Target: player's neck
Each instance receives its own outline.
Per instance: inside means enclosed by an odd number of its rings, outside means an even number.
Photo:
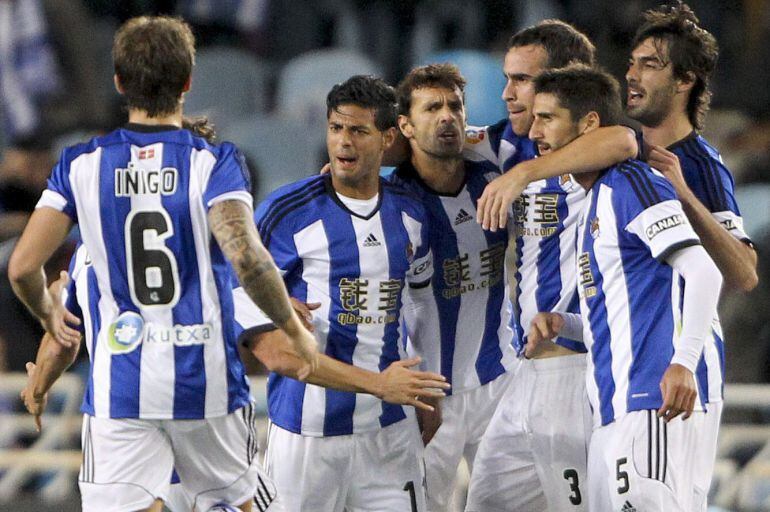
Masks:
[[[465,175],[464,162],[462,158],[452,159],[440,159],[421,151],[414,151],[413,147],[411,162],[417,171],[421,179],[433,190],[442,194],[453,194],[458,192],[464,183]]]
[[[575,180],[584,190],[588,191],[593,185],[597,180],[601,174],[601,170],[596,172],[577,173],[572,175]]]
[[[686,137],[692,132],[694,128],[687,115],[683,110],[679,112],[668,116],[656,127],[642,126],[642,131],[644,139],[647,143],[661,146],[665,148]]]
[[[354,184],[347,184],[342,181],[344,180],[336,179],[332,173],[332,187],[336,193],[345,197],[358,200],[366,200],[371,199],[377,195],[379,191],[379,175],[375,173],[372,179],[368,179]]]
[[[133,123],[147,125],[155,125],[176,126],[181,128],[183,124],[183,116],[181,108],[171,114],[153,117],[149,116],[146,111],[138,109],[129,109],[128,116],[129,123]]]

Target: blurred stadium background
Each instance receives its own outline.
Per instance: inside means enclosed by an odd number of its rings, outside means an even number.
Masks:
[[[208,115],[216,124],[220,138],[233,141],[245,151],[253,171],[258,199],[280,184],[317,172],[324,159],[324,96],[332,85],[358,73],[375,73],[395,83],[411,66],[436,61],[455,61],[468,79],[467,102],[470,124],[490,124],[506,116],[499,96],[504,84],[500,67],[507,38],[518,29],[548,17],[564,18],[586,32],[596,43],[601,64],[622,79],[629,50],[628,45],[643,10],[659,3],[645,0],[540,0],[533,2],[506,0],[294,0],[0,0],[0,281],[0,510],[79,510],[76,477],[79,464],[79,405],[86,358],[82,358],[54,389],[42,435],[37,435],[17,396],[24,383],[24,363],[33,359],[42,331],[13,296],[6,273],[9,256],[61,147],[122,125],[126,116],[112,87],[111,40],[117,26],[132,15],[161,13],[181,15],[194,26],[199,48],[192,92],[186,97],[186,114]],[[728,344],[726,404],[716,474],[711,493],[712,511],[770,512],[770,252],[770,65],[770,2],[763,0],[694,0],[689,3],[721,44],[721,57],[713,84],[714,98],[704,135],[721,151],[736,180],[736,191],[747,227],[758,247],[760,286],[748,295],[724,291],[720,310]],[[258,400],[264,404],[264,381],[257,363],[249,358]],[[66,266],[76,235],[50,265],[50,273]],[[464,488],[462,477],[454,500],[461,511]]]

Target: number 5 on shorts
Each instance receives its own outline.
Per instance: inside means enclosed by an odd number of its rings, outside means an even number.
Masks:
[[[618,494],[623,494],[629,491],[629,477],[627,471],[621,471],[621,466],[627,463],[627,458],[623,457],[616,460],[616,478],[618,482],[624,482],[617,488]]]

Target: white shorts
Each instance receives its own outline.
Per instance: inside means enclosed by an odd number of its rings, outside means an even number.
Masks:
[[[422,443],[415,417],[411,416],[379,430],[357,434],[323,437],[305,436],[293,433],[271,424],[269,428],[265,465],[267,472],[273,479],[282,497],[283,504],[288,512],[361,512],[388,511],[425,512],[424,477],[422,462]]]
[[[697,437],[698,448],[695,454],[696,458],[695,464],[693,510],[695,512],[706,512],[708,495],[714,470],[718,441],[718,436],[723,406],[723,401],[707,403],[707,413],[694,415],[692,419],[696,420]]]
[[[84,415],[82,434],[83,458],[79,479],[83,510],[87,512],[131,512],[149,507],[157,499],[166,500],[169,494],[171,471],[175,467],[196,511],[205,511],[217,503],[242,504],[252,498],[259,483],[256,428],[253,406],[249,405],[226,416],[197,420],[157,420],[100,418]],[[271,482],[266,482],[271,502],[275,494],[275,489]]]
[[[487,384],[468,391],[446,397],[442,401],[442,423],[432,439],[425,448],[426,492],[429,512],[442,512],[446,510],[453,491],[458,468],[461,460],[464,456],[472,474],[477,451],[483,435],[496,408],[513,378],[513,371],[508,371]]]
[[[701,420],[695,416],[704,413],[696,412],[690,419],[683,421],[680,416],[668,423],[657,417],[657,410],[643,410],[629,412],[612,423],[594,430],[589,447],[588,476],[590,510],[598,512],[617,510],[688,512],[692,511],[693,481],[696,448],[696,423]]]
[[[588,440],[591,430],[591,414],[585,390],[586,356],[581,354],[542,359],[523,360],[512,382],[495,413],[482,440],[471,479],[466,512],[487,512],[518,511],[529,512],[552,511],[587,511],[586,473]]]

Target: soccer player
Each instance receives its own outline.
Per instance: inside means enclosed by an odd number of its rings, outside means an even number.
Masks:
[[[216,147],[182,128],[182,96],[189,88],[194,56],[194,39],[187,24],[164,16],[129,19],[116,34],[114,47],[115,85],[128,102],[129,123],[126,127],[65,150],[34,213],[11,258],[9,274],[15,290],[56,341],[71,347],[79,338],[78,330],[64,321],[78,322],[46,289],[42,266],[77,221],[94,268],[95,333],[91,369],[84,406],[84,462],[79,482],[84,510],[159,510],[174,466],[196,500],[196,509],[205,510],[223,501],[248,511],[258,475],[248,411],[253,407],[237,350],[232,319],[231,263],[249,296],[289,335],[295,349],[305,361],[303,377],[317,366],[316,343],[292,309],[283,283],[254,226],[247,174],[238,151],[228,143]]]
[[[591,432],[585,388],[585,347],[563,335],[532,350],[527,343],[530,326],[538,311],[578,311],[574,265],[576,222],[586,192],[568,175],[570,168],[598,169],[634,155],[633,132],[623,127],[607,125],[538,158],[543,161],[552,160],[554,169],[561,165],[563,175],[533,182],[526,187],[515,205],[511,238],[515,248],[516,287],[513,302],[514,345],[521,361],[512,384],[501,401],[481,442],[470,484],[467,511],[514,510],[586,510],[585,488],[587,443]],[[547,20],[519,32],[511,38],[503,67],[508,81],[502,95],[508,106],[510,118],[470,134],[465,153],[471,159],[496,160],[501,170],[510,169],[515,163],[532,159],[537,153],[534,142],[527,136],[533,120],[532,111],[534,97],[533,78],[546,69],[566,66],[571,60],[593,65],[595,49],[587,37],[568,24],[557,20]]]
[[[629,160],[600,172],[573,175],[588,193],[579,221],[576,266],[584,340],[590,355],[587,376],[588,393],[594,416],[594,430],[590,441],[588,479],[590,509],[595,510],[621,509],[691,511],[694,465],[697,450],[694,421],[685,421],[700,404],[696,405],[697,389],[694,374],[715,313],[722,278],[687,220],[671,184],[663,176],[640,161]],[[535,120],[531,132],[541,152],[562,145],[597,126],[616,123],[621,113],[618,83],[604,72],[578,66],[542,73],[535,81]],[[569,313],[545,313],[543,324],[546,336],[560,331],[560,322],[553,321]],[[680,299],[679,275],[686,285]]]
[[[464,79],[452,64],[422,66],[411,71],[398,86],[399,106],[399,128],[410,144],[412,158],[398,167],[390,179],[418,196],[428,211],[431,230],[427,237],[433,253],[435,269],[431,289],[418,290],[406,310],[405,317],[412,350],[421,355],[427,369],[441,373],[452,385],[451,393],[433,413],[420,411],[427,474],[428,510],[446,510],[459,463],[463,455],[472,467],[478,444],[495,407],[509,381],[509,370],[516,360],[511,346],[510,311],[504,258],[508,240],[507,232],[486,233],[474,222],[475,202],[489,178],[500,173],[492,162],[474,162],[463,159],[465,112],[463,100]]]
[[[330,358],[376,373],[407,357],[400,343],[403,302],[411,291],[429,286],[433,270],[427,236],[429,227],[425,209],[416,196],[378,177],[382,156],[395,138],[395,92],[381,80],[365,76],[356,76],[334,87],[327,96],[327,144],[332,172],[281,187],[268,196],[255,213],[258,229],[281,271],[292,296],[305,304],[321,303],[313,313],[314,331],[323,352]],[[285,498],[289,512],[307,510],[331,512],[347,510],[425,510],[422,463],[422,447],[414,409],[384,402],[374,396],[323,388],[272,372],[268,384],[268,408],[271,422],[265,466]],[[236,317],[245,329],[263,329],[264,323],[237,310]],[[294,370],[272,355],[262,353],[269,365],[291,376]],[[255,348],[259,356],[262,343],[270,340],[262,339]],[[437,379],[435,388],[444,385]]]
[[[644,142],[649,151],[648,161],[651,166],[661,171],[671,182],[690,222],[729,286],[746,291],[753,289],[757,283],[757,255],[746,233],[734,195],[733,179],[718,153],[699,133],[703,126],[710,99],[709,83],[718,57],[717,42],[711,34],[699,26],[697,18],[687,5],[677,4],[647,11],[634,39],[626,77],[628,88],[626,111],[628,115],[641,123]],[[707,414],[697,417],[705,422],[699,431],[700,448],[697,452],[694,511],[704,511],[715,460],[723,396],[724,345],[719,318],[714,318],[713,334],[707,340],[697,371],[700,395],[707,402]]]

